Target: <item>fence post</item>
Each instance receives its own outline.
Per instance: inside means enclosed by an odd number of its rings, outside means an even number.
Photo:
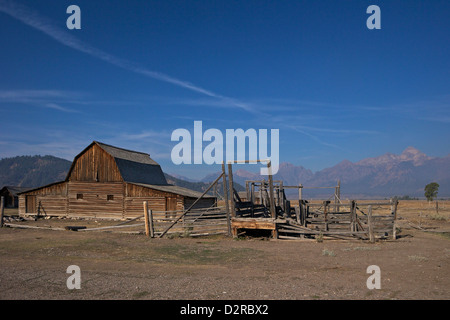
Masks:
[[[228,236],[231,236],[231,229],[230,212],[228,200],[228,193],[226,177],[225,169],[225,165],[226,164],[222,163],[222,171],[223,185],[223,189],[225,204],[227,220],[227,226]]]
[[[4,213],[4,208],[5,204],[4,203],[4,198],[5,200],[4,196],[1,196],[0,211],[1,211],[0,214],[0,227],[3,227]]]
[[[246,181],[245,183],[246,193],[247,201],[250,201],[250,194],[249,185],[249,181]]]
[[[298,189],[299,199],[299,204],[300,206],[300,201],[303,200],[302,197],[302,188],[303,188],[302,184],[300,184]]]
[[[328,231],[328,212],[327,208],[329,203],[329,201],[323,201],[324,211],[324,223],[325,231]]]
[[[145,201],[143,203],[144,208],[145,226],[145,232],[147,237],[151,236],[150,235],[150,229],[149,218],[148,207],[148,203],[149,202]]]
[[[354,199],[353,201],[352,199],[350,208],[351,210],[350,214],[351,216],[351,230],[352,232],[356,232],[356,203]]]
[[[229,185],[230,202],[231,208],[231,217],[235,217],[236,215],[234,197],[234,190],[233,181],[232,164],[230,163],[228,163],[228,167]]]
[[[306,227],[307,225],[306,219],[308,216],[308,207],[305,201],[302,200],[301,203],[301,207],[300,205],[301,211],[300,210],[301,216],[301,225]]]
[[[274,220],[276,217],[276,210],[274,200],[274,195],[273,180],[271,164],[271,161],[268,161],[267,166],[268,166],[268,170],[269,176],[268,174],[269,186],[269,190],[270,194],[269,195],[269,203],[271,216]]]
[[[152,209],[150,209],[148,210],[149,214],[149,220],[150,236],[152,238],[154,238],[154,229],[153,216]]]
[[[396,227],[397,213],[398,203],[398,199],[396,199],[394,204],[394,208],[393,215],[394,215],[393,220],[394,218],[393,225],[393,240],[396,240]]]
[[[341,189],[340,184],[341,186],[340,180],[338,180],[337,193],[337,198],[338,204],[341,204],[342,203],[341,198]],[[340,212],[340,206],[337,206],[337,212]]]
[[[370,243],[374,243],[375,242],[374,229],[372,215],[372,205],[369,205],[368,208],[368,223],[369,235],[369,239]]]

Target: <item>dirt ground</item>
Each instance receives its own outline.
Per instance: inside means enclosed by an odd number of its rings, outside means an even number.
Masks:
[[[199,238],[150,239],[141,234],[93,231],[89,232],[59,230],[4,228],[0,229],[0,299],[101,300],[110,299],[133,300],[137,299],[182,300],[286,300],[343,299],[347,300],[392,299],[446,300],[450,298],[450,202],[439,202],[439,212],[435,211],[435,206],[424,201],[402,201],[399,206],[398,217],[399,239],[379,241],[373,244],[363,241],[325,240],[321,243],[314,240],[269,240],[265,238],[243,238],[233,239],[222,236]],[[15,224],[64,228],[68,225],[103,226],[116,222],[51,219],[45,220],[19,222]],[[81,289],[68,289],[66,282],[71,275],[66,272],[70,264],[79,266],[81,274]],[[381,289],[368,289],[366,282],[370,275],[366,268],[374,264],[380,268]]]

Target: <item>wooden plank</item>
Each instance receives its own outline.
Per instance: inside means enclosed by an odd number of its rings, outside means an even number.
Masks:
[[[360,207],[365,206],[370,206],[368,205],[375,206],[390,206],[391,204],[391,202],[390,201],[387,201],[383,202],[359,202],[356,204]]]
[[[192,237],[209,236],[214,235],[218,235],[225,234],[228,232],[224,231],[220,231],[222,232],[216,232],[200,233],[191,234],[188,236]]]
[[[225,165],[226,164],[222,163],[222,177],[223,189],[225,204],[226,211],[227,223],[228,236],[231,236],[231,219],[228,196],[228,191],[226,177],[225,169]]]
[[[228,173],[229,183],[230,207],[231,217],[235,217],[236,215],[235,203],[234,198],[234,188],[233,179],[232,164],[230,163],[228,163]]]
[[[269,176],[268,174],[269,188],[269,201],[271,217],[275,219],[276,217],[276,210],[274,202],[274,195],[273,180],[271,163],[270,159],[267,163],[268,170]]]
[[[369,205],[368,208],[368,224],[369,240],[372,244],[373,243],[375,242],[374,229],[372,217],[372,205]]]
[[[154,231],[154,225],[153,214],[151,209],[148,209],[149,228],[150,230],[150,237],[153,238],[155,234]]]
[[[28,225],[24,225],[8,223],[4,223],[4,227],[5,226],[16,228],[29,229],[40,229],[53,230],[62,231],[66,230],[64,228],[52,227],[41,227]]]
[[[0,227],[3,227],[4,219],[4,211],[5,201],[5,197],[3,196],[1,196],[0,201]]]
[[[81,231],[92,231],[105,230],[122,228],[135,227],[140,226],[144,226],[145,223],[137,223],[139,224],[125,225],[121,225],[109,226],[94,228],[89,228],[78,230]]]
[[[136,217],[132,219],[128,220],[118,224],[119,225],[124,225],[129,223],[140,219],[146,216],[142,215],[137,217]]]
[[[258,229],[271,230],[275,230],[276,226],[276,224],[273,220],[271,221],[264,221],[250,218],[248,219],[232,220],[232,227],[236,229]]]

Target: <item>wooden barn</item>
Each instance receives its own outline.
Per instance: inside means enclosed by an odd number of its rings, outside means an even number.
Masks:
[[[10,186],[4,186],[0,191],[0,197],[4,197],[4,206],[7,208],[17,208],[18,206],[18,194],[22,192],[24,192],[31,189],[31,188],[24,187]]]
[[[40,215],[85,218],[124,219],[136,217],[143,214],[143,201],[147,201],[150,209],[157,211],[181,211],[186,209],[202,194],[192,190],[168,184],[160,165],[152,159],[149,154],[123,149],[95,141],[75,157],[65,180],[30,190],[19,194],[19,215]],[[212,196],[205,196],[196,204],[196,208],[201,208],[215,206],[216,198]]]

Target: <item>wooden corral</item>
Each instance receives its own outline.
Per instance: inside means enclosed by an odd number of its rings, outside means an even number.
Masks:
[[[368,203],[354,200],[344,203],[340,198],[340,181],[335,187],[322,187],[335,190],[330,199],[318,204],[312,204],[302,198],[302,190],[305,186],[284,186],[282,181],[273,181],[271,175],[268,176],[268,181],[246,181],[246,192],[238,193],[233,188],[232,165],[228,165],[230,185],[231,211],[231,225],[233,237],[243,234],[247,231],[262,230],[270,230],[271,237],[279,239],[321,238],[326,237],[344,239],[358,238],[374,241],[378,238],[389,238],[396,239],[396,222],[398,200]],[[287,200],[285,193],[286,188],[298,188],[299,192],[298,201]]]
[[[327,237],[343,239],[348,239],[353,238],[369,240],[373,242],[377,239],[396,239],[396,225],[398,201],[394,200],[375,202],[359,202],[355,200],[348,201],[348,203],[330,204],[330,201],[325,201],[321,204],[310,204],[307,200],[302,200],[299,207],[295,207],[295,214],[278,220],[277,234],[279,238],[288,239],[302,238],[306,237],[310,238]]]
[[[76,156],[64,181],[59,182],[33,189],[19,194],[19,215],[23,216],[30,215],[40,215],[81,218],[127,219],[142,215],[142,201],[147,201],[150,209],[157,211],[172,211],[183,210],[202,194],[192,190],[168,184],[161,168],[148,154],[123,149],[94,141],[84,150]],[[214,206],[216,202],[216,197],[206,195],[195,204],[197,208]]]

